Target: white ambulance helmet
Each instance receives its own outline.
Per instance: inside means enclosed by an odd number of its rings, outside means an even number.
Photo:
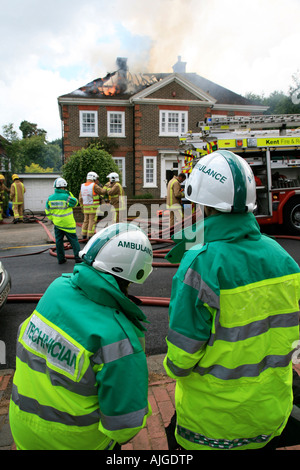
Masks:
[[[153,254],[151,244],[146,234],[137,226],[133,224],[123,223],[118,223],[105,228],[97,233],[89,240],[84,249],[80,251],[79,255],[87,264],[100,271],[109,273],[134,283],[141,284],[145,281],[152,271]]]
[[[242,213],[243,212],[253,212],[256,207],[256,186],[254,176],[251,168],[243,158],[230,151],[223,150],[219,150],[201,158],[194,167],[188,179],[185,189],[185,196],[190,201],[214,208],[219,211],[224,212]]]

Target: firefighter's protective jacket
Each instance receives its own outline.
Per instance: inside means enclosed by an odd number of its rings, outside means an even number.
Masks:
[[[18,449],[110,449],[116,441],[120,443],[130,440],[144,425],[152,410],[147,400],[148,390],[148,377],[146,357],[144,351],[144,328],[140,322],[147,321],[142,311],[121,292],[113,276],[97,271],[84,263],[75,267],[73,274],[66,274],[54,281],[47,290],[31,316],[21,325],[17,345],[16,369],[10,406],[10,426]]]
[[[281,433],[292,410],[292,354],[299,339],[299,324],[300,272],[298,265],[275,240],[262,235],[253,213],[213,215],[204,220],[204,244],[187,251],[173,280],[170,308],[170,326],[167,338],[168,349],[164,364],[169,375],[177,380],[175,397],[177,414],[176,439],[184,449],[243,449],[263,447],[270,439]]]
[[[116,211],[120,211],[125,210],[125,194],[124,190],[122,186],[119,182],[113,182],[111,186],[107,188],[107,193],[109,197],[110,203],[112,204]]]
[[[20,205],[24,203],[24,194],[26,191],[26,189],[23,183],[18,179],[17,178],[12,184],[10,188],[10,198],[14,205],[15,204]]]
[[[49,197],[46,203],[45,213],[49,220],[53,221],[53,224],[63,231],[76,234],[76,222],[74,218],[73,212],[73,208],[78,204],[78,200],[74,197],[72,193],[63,189],[55,188],[55,192]]]
[[[172,207],[176,207],[181,208],[182,204],[182,201],[181,201],[184,196],[184,194],[181,190],[181,186],[176,176],[175,176],[169,181],[167,191],[167,208]]]

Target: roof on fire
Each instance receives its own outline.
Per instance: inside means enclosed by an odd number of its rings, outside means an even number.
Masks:
[[[178,72],[176,73],[147,73],[133,74],[129,72],[126,63],[127,59],[119,58],[117,60],[118,69],[115,72],[109,73],[103,78],[98,78],[70,93],[60,96],[59,100],[66,98],[85,98],[89,99],[94,98],[104,100],[110,99],[124,100],[128,100],[137,94],[149,89],[149,88],[162,82],[162,86],[168,77],[176,79],[180,81],[181,76],[183,86],[188,83],[192,85],[195,91],[203,95],[206,99],[210,97],[214,103],[222,105],[254,106],[253,102],[238,94],[195,73]],[[176,71],[175,65],[172,70]]]

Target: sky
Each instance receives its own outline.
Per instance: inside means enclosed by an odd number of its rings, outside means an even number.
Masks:
[[[47,131],[47,140],[51,141],[62,136],[57,100],[59,96],[69,93],[90,82],[116,70],[116,57],[126,57],[129,72],[172,72],[179,55],[186,64],[186,72],[194,72],[243,96],[249,92],[267,96],[274,91],[288,92],[290,86],[294,86],[293,75],[300,76],[300,0],[153,0],[149,1],[133,0],[0,0],[1,33],[0,40],[0,132],[3,136],[3,126],[12,123],[20,136],[19,125],[24,119]]]

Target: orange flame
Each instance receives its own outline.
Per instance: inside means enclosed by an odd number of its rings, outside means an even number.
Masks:
[[[116,94],[117,94],[117,87],[115,86],[106,86],[108,87],[103,86],[101,90],[104,95],[108,96],[112,96]]]

